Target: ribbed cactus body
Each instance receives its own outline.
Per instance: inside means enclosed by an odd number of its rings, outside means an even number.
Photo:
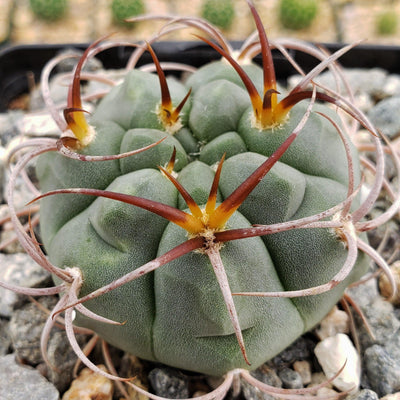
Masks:
[[[130,72],[123,83],[113,89],[100,103],[90,120],[97,133],[95,140],[81,152],[95,155],[116,154],[145,146],[167,136],[161,144],[137,155],[119,160],[98,162],[79,162],[50,152],[39,159],[37,171],[42,191],[73,187],[89,187],[130,194],[158,201],[185,210],[187,205],[172,183],[157,169],[168,162],[175,147],[177,178],[200,206],[206,204],[215,172],[215,164],[226,153],[216,202],[221,202],[247,178],[291,133],[304,114],[307,102],[295,106],[282,126],[266,130],[252,128],[249,96],[232,68],[225,63],[213,63],[195,72],[186,85],[171,79],[169,86],[173,103],[179,103],[191,85],[193,91],[183,110],[182,119],[183,128],[174,135],[166,133],[157,118],[156,111],[161,99],[157,76],[139,71]],[[364,273],[369,263],[361,254],[349,278],[325,294],[292,299],[280,298],[234,297],[250,366],[245,364],[209,258],[200,252],[191,252],[128,284],[86,303],[87,307],[106,317],[126,323],[121,326],[113,326],[91,320],[79,315],[76,322],[92,329],[112,344],[143,358],[190,370],[219,376],[234,368],[255,368],[278,353],[321,319],[341,297],[345,287]],[[46,197],[41,202],[41,221],[42,239],[52,262],[61,267],[80,267],[84,280],[81,295],[87,294],[151,260],[187,240],[187,233],[180,227],[148,211],[114,200],[69,194]],[[344,146],[336,130],[326,118],[314,112],[303,130],[288,150],[228,221],[226,229],[249,227],[253,224],[268,224],[296,219],[322,211],[345,199],[347,194],[348,169]],[[342,267],[348,251],[333,231],[323,229],[298,229],[287,232],[226,242],[220,251],[232,292],[260,292],[301,289],[328,282]],[[262,71],[256,65],[246,66],[259,81],[261,87]],[[314,108],[335,118],[334,113],[319,104]],[[356,182],[360,175],[356,154],[353,148]]]

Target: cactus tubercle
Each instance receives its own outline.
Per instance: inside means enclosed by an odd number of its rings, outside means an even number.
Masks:
[[[156,111],[159,120],[164,128],[169,134],[173,134],[182,128],[182,124],[180,120],[180,113],[183,107],[190,96],[191,92],[190,88],[188,92],[179,105],[175,107],[173,106],[167,82],[164,72],[161,67],[160,63],[154,51],[151,46],[147,42],[147,48],[151,55],[156,68],[157,74],[159,78],[161,91],[161,103]]]

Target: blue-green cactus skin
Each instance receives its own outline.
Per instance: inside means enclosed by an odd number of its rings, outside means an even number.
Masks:
[[[216,201],[221,202],[235,189],[287,138],[304,114],[307,103],[295,106],[282,126],[262,131],[250,127],[250,100],[231,68],[224,63],[212,63],[193,74],[188,83],[193,89],[190,102],[184,107],[182,120],[184,128],[172,137],[165,132],[154,114],[161,97],[156,76],[136,71],[130,72],[123,83],[102,100],[90,121],[97,131],[96,139],[82,151],[92,155],[115,154],[142,147],[168,136],[163,142],[150,150],[125,159],[95,163],[71,160],[57,154],[45,154],[38,160],[37,173],[42,191],[73,187],[88,187],[116,191],[155,200],[180,209],[187,207],[177,189],[157,168],[169,162],[174,146],[177,150],[175,169],[178,179],[200,206],[206,203],[214,175],[213,165],[226,153]],[[340,298],[346,286],[364,274],[368,266],[367,258],[360,254],[354,269],[346,280],[327,293],[294,299],[280,298],[234,297],[250,365],[246,365],[238,343],[210,261],[204,253],[191,252],[136,280],[84,304],[95,312],[126,324],[115,327],[78,315],[76,323],[94,330],[111,344],[145,359],[161,362],[171,366],[219,376],[234,368],[255,368],[281,351],[303,333],[316,325]],[[70,194],[47,197],[41,200],[41,223],[42,239],[52,262],[59,267],[80,267],[84,280],[82,296],[133,270],[187,240],[187,234],[183,229],[152,213],[115,200]],[[253,224],[268,224],[296,219],[322,211],[345,199],[347,191],[347,160],[343,144],[336,130],[325,117],[313,113],[303,130],[288,150],[228,221],[226,229],[249,227]],[[341,269],[348,251],[334,233],[325,229],[298,229],[278,234],[237,240],[223,244],[220,254],[233,292],[295,290],[326,283]],[[170,90],[174,104],[179,103],[189,89],[177,81],[171,81]],[[356,182],[360,175],[356,152],[353,148]],[[255,75],[263,75],[258,66],[246,66]],[[336,118],[326,107],[320,105],[315,108]],[[214,70],[214,81],[206,71]],[[227,69],[231,78],[222,77]]]

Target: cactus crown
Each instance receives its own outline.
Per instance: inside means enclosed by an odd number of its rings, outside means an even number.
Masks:
[[[294,103],[290,104],[291,97],[284,102],[278,102],[277,97],[278,93],[276,85],[276,79],[271,51],[265,31],[259,16],[254,7],[253,4],[249,3],[250,8],[255,20],[261,46],[261,51],[263,64],[264,80],[263,96],[260,96],[256,88],[248,76],[237,61],[224,50],[205,38],[200,38],[220,53],[235,69],[243,81],[250,97],[254,113],[254,117],[252,121],[252,125],[260,130],[274,127],[283,122],[290,108]]]

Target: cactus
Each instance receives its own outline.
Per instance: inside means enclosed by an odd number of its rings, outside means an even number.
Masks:
[[[52,316],[64,310],[67,335],[82,361],[100,373],[114,379],[121,379],[94,366],[77,346],[72,327],[73,308],[78,311],[74,324],[91,329],[108,342],[141,358],[211,375],[226,375],[225,391],[236,373],[268,392],[268,386],[255,383],[245,370],[257,368],[318,323],[341,297],[347,285],[359,279],[368,269],[370,257],[386,270],[386,263],[368,244],[365,233],[390,219],[397,209],[398,197],[392,207],[375,220],[363,221],[379,194],[383,181],[383,147],[374,128],[359,110],[337,93],[327,93],[307,88],[319,73],[352,47],[348,46],[328,57],[322,51],[312,50],[322,62],[293,89],[282,96],[278,93],[270,46],[260,19],[252,3],[248,1],[259,35],[259,42],[246,42],[238,55],[210,24],[195,19],[171,20],[166,23],[194,25],[213,36],[214,41],[199,37],[222,55],[222,60],[207,64],[195,71],[185,83],[167,78],[150,43],[146,48],[151,55],[157,75],[135,68],[100,101],[90,116],[83,109],[80,90],[80,73],[85,60],[98,51],[99,41],[90,46],[77,64],[62,122],[55,110],[51,111],[64,134],[60,139],[42,139],[21,146],[40,145],[19,160],[10,178],[9,199],[12,220],[21,242],[29,254],[54,276],[55,286],[49,289],[23,289],[0,284],[25,294],[60,293],[60,300]],[[14,208],[13,186],[24,165],[39,155],[36,168],[42,194],[33,200],[40,201],[41,240],[49,258],[42,253],[32,231],[26,234]],[[369,130],[376,152],[376,178],[364,201],[360,200],[361,168],[358,152],[343,127],[335,111],[322,103],[332,103]],[[262,68],[250,60],[259,51],[262,55]],[[54,318],[50,318],[43,337],[44,348]],[[134,54],[137,59],[146,49],[140,45]],[[398,169],[398,157],[392,154]]]
[[[64,16],[68,8],[68,4],[67,0],[30,0],[30,5],[31,9],[36,16],[41,19],[48,21],[56,21]]]
[[[145,6],[143,0],[113,0],[111,4],[111,8],[113,20],[117,24],[123,26],[127,26],[128,24],[125,19],[139,15],[145,13]]]
[[[295,30],[299,30],[304,29],[309,27],[317,14],[318,6],[316,0],[281,0],[279,6],[279,18],[282,26],[288,29]]]
[[[203,18],[219,28],[226,30],[230,28],[235,16],[235,12],[234,5],[232,0],[205,0],[202,5],[201,14]]]
[[[392,35],[396,33],[398,21],[398,17],[396,13],[392,11],[386,11],[381,13],[376,16],[376,32],[380,35]]]

